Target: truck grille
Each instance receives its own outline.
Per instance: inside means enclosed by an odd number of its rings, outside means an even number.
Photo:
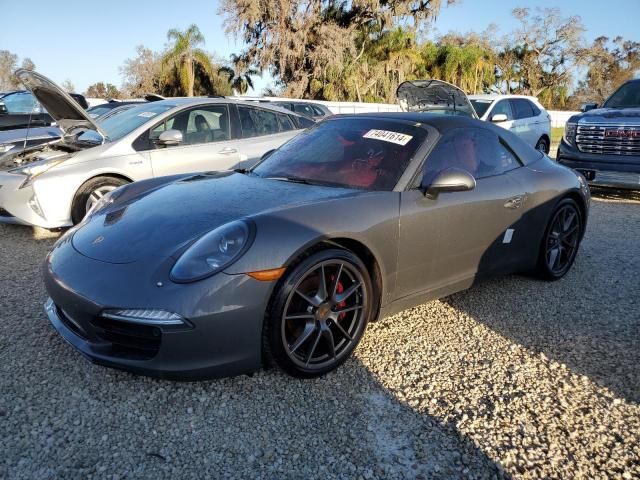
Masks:
[[[579,150],[585,153],[623,155],[640,155],[640,125],[627,125],[623,126],[617,125],[598,125],[578,124],[576,138],[576,143]]]

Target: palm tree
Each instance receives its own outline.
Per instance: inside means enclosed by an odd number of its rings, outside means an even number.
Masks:
[[[197,26],[193,24],[184,31],[173,29],[169,30],[167,34],[168,41],[173,42],[168,51],[161,58],[163,68],[172,67],[176,70],[180,85],[184,93],[190,97],[194,95],[195,73],[196,64],[199,64],[206,73],[210,75],[214,72],[211,60],[208,54],[197,46],[204,43],[204,37]]]
[[[218,71],[228,76],[229,82],[232,88],[236,90],[240,95],[244,95],[248,90],[250,88],[254,88],[251,76],[256,75],[260,75],[258,71],[252,68],[247,67],[242,57],[231,53],[231,63],[234,67],[227,66],[221,67]]]

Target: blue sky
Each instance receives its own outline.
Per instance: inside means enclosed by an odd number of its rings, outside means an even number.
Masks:
[[[134,55],[136,45],[142,44],[156,50],[162,49],[166,41],[166,32],[171,28],[185,29],[190,23],[197,23],[206,38],[206,49],[226,58],[231,53],[241,51],[242,44],[224,33],[222,18],[217,15],[218,2],[214,0],[153,1],[111,0],[107,2],[93,2],[70,0],[61,3],[37,0],[26,3],[12,0],[0,0],[2,23],[0,31],[0,48],[9,50],[21,57],[31,57],[39,71],[59,83],[70,78],[78,91],[83,91],[89,85],[100,80],[121,85],[119,69],[125,59]],[[585,35],[588,40],[601,35],[613,36],[620,35],[629,39],[639,40],[638,20],[640,16],[640,0],[520,0],[463,0],[461,4],[443,9],[434,26],[437,32],[443,34],[449,31],[482,31],[491,23],[497,24],[501,33],[508,33],[515,24],[510,12],[515,6],[532,7],[560,7],[564,15],[580,15],[587,30]],[[266,74],[262,79],[256,79],[256,86],[259,91],[271,81]]]

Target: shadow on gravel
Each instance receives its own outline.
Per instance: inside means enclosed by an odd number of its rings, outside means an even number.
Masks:
[[[593,202],[587,230],[572,270],[561,281],[545,282],[525,277],[513,276],[481,282],[470,290],[445,298],[445,302],[514,342],[563,364],[579,375],[585,375],[596,383],[609,389],[618,397],[640,404],[640,309],[638,302],[640,287],[640,206],[633,203]]]

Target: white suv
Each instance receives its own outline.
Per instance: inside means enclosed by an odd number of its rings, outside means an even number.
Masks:
[[[516,95],[472,95],[468,96],[480,120],[490,121],[516,134],[533,147],[548,154],[550,149],[551,127],[550,116],[544,108],[535,97]]]

